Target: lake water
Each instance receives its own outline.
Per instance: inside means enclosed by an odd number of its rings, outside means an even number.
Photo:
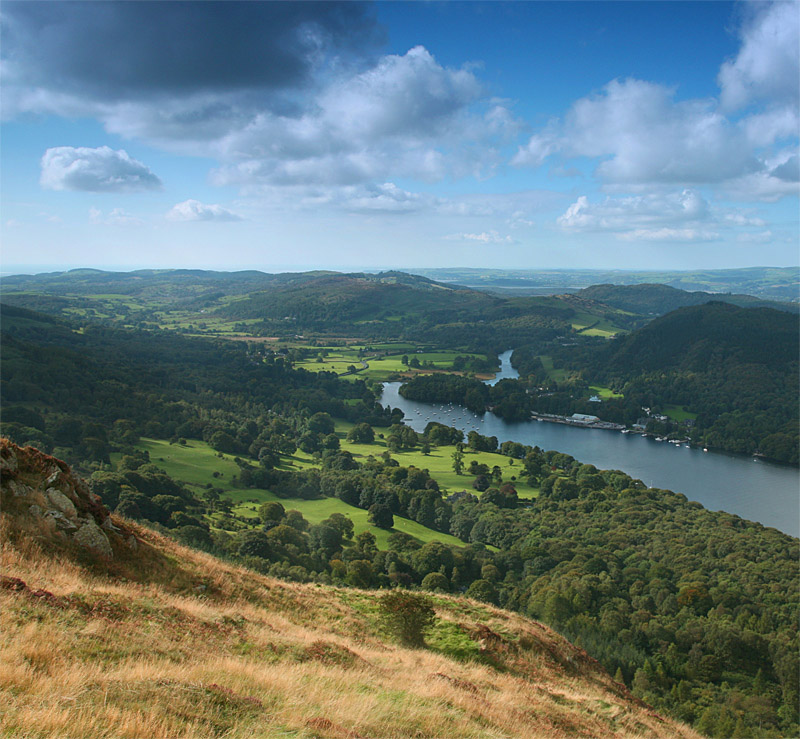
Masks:
[[[381,403],[404,410],[406,423],[420,433],[429,421],[436,421],[465,431],[475,430],[486,436],[496,436],[500,442],[511,440],[545,449],[567,453],[583,463],[592,464],[601,469],[619,469],[651,486],[679,492],[710,510],[722,510],[782,531],[796,537],[800,534],[800,474],[796,469],[741,456],[685,447],[616,431],[577,428],[561,424],[535,421],[508,423],[490,413],[479,416],[459,406],[442,406],[406,400],[398,392],[401,382],[385,383]],[[504,378],[519,376],[510,365],[510,350],[501,355],[501,371],[490,384]]]

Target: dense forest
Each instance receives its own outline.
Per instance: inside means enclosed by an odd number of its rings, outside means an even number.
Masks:
[[[533,412],[558,415],[589,414],[610,422],[631,426],[644,418],[649,432],[690,439],[701,445],[738,453],[757,454],[781,462],[798,465],[798,407],[796,402],[800,321],[795,314],[764,308],[740,308],[723,302],[675,310],[642,328],[612,341],[588,338],[571,342],[542,342],[517,348],[511,360],[522,376],[519,381],[505,380],[490,388],[467,378],[447,376],[419,376],[405,382],[400,391],[403,396],[416,401],[457,403],[479,413],[488,408],[507,420],[524,420]],[[611,387],[618,393],[599,402],[590,402],[590,383]],[[563,372],[562,379],[554,381],[539,357],[546,353]],[[669,406],[685,409],[683,420],[658,418]]]
[[[778,736],[798,733],[797,540],[725,513],[712,513],[672,492],[651,489],[620,471],[601,471],[563,454],[485,438],[432,423],[421,436],[402,424],[402,415],[380,408],[366,383],[290,368],[281,356],[258,346],[65,321],[6,306],[3,311],[3,433],[76,462],[91,478],[92,488],[118,513],[143,520],[182,541],[285,578],[373,588],[397,586],[459,592],[540,618],[584,647],[639,696],[711,736]],[[210,481],[203,489],[190,489],[172,478],[135,446],[142,435],[171,440],[203,439],[221,454],[236,455],[238,486],[271,491],[278,499],[262,504],[256,521],[235,517],[230,500]],[[379,549],[369,531],[354,535],[349,517],[335,514],[313,525],[291,506],[291,501],[336,499],[367,512],[374,525],[390,531],[398,515],[463,541],[464,547],[421,541],[396,531],[389,536],[389,549]],[[391,451],[439,447],[452,451],[464,479],[463,489],[444,490],[425,468],[399,466]],[[493,388],[462,377],[465,392],[485,392],[498,405],[524,387],[506,379]],[[334,432],[334,418],[351,420],[353,441],[374,446],[374,454],[355,458]],[[472,450],[495,450],[509,458],[505,470],[468,462]],[[315,466],[301,470],[283,469],[280,460],[297,449],[313,455]],[[519,498],[514,480],[524,478],[542,491],[535,500]],[[121,457],[115,468],[107,463],[113,452]],[[638,347],[633,336],[628,356]]]

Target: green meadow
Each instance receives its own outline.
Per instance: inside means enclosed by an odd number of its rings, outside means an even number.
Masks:
[[[621,398],[625,395],[615,392],[611,389],[603,386],[594,385],[590,385],[589,388],[592,393],[603,399],[614,398]]]
[[[233,455],[218,453],[203,441],[191,439],[185,445],[151,438],[142,438],[136,447],[149,453],[151,462],[165,470],[167,474],[199,492],[211,485],[221,490],[223,495],[235,503],[232,513],[243,518],[256,518],[259,505],[267,501],[279,500],[285,508],[299,510],[311,524],[318,523],[336,512],[346,515],[353,521],[356,533],[368,530],[375,535],[379,547],[386,549],[390,532],[373,526],[367,521],[367,511],[350,505],[336,498],[309,500],[298,498],[281,498],[268,490],[240,487],[235,479],[240,471]],[[475,478],[466,471],[473,460],[492,468],[497,465],[502,471],[503,482],[512,482],[521,498],[534,498],[540,491],[516,476],[523,468],[521,462],[495,453],[464,451],[465,472],[458,476],[452,469],[453,446],[432,447],[430,454],[425,455],[419,449],[392,453],[392,457],[401,465],[427,469],[446,494],[462,490],[473,492],[472,483]],[[405,532],[423,542],[435,540],[461,547],[464,543],[450,535],[434,531],[413,521],[395,515],[393,531]],[[353,444],[344,438],[353,424],[338,421],[336,429],[343,450],[349,451],[360,461],[383,454],[387,449],[384,441],[377,436],[374,444]],[[293,456],[283,455],[278,469],[305,469],[319,466],[313,456],[298,450]],[[119,455],[113,455],[112,462],[119,462]]]
[[[685,406],[673,405],[669,404],[664,406],[663,413],[673,420],[679,422],[686,420],[693,420],[697,418],[697,414],[686,410]]]

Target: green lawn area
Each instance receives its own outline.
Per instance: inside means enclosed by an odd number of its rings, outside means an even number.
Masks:
[[[539,355],[539,358],[549,378],[557,382],[561,382],[565,379],[567,372],[563,369],[554,369],[552,357],[548,355]]]
[[[594,385],[590,385],[589,388],[593,393],[601,398],[620,398],[624,397],[623,394],[617,393],[609,388],[601,386]]]
[[[208,483],[222,490],[224,495],[237,503],[233,511],[237,516],[256,517],[259,504],[271,500],[279,500],[287,510],[296,508],[311,524],[320,522],[335,512],[343,513],[353,520],[356,533],[369,529],[376,537],[379,547],[387,548],[389,532],[368,524],[366,511],[334,498],[307,500],[296,498],[280,498],[270,491],[251,488],[244,489],[231,482],[240,470],[230,454],[219,454],[204,442],[190,439],[185,446],[162,440],[142,438],[136,447],[149,453],[151,462],[165,470],[170,476],[193,488],[205,488]],[[419,452],[404,452],[391,455],[403,466],[413,465],[428,469],[443,489],[451,492],[464,489],[471,491],[472,476],[466,474],[459,476],[453,472],[451,455],[455,447],[440,447],[427,456]],[[452,536],[429,529],[413,521],[396,516],[393,530],[405,532],[423,542],[434,540],[462,547],[464,543]],[[350,451],[358,458],[381,454],[387,448],[381,439],[370,445],[352,444],[343,439],[352,424],[339,422],[336,430],[342,441],[342,448]],[[280,469],[302,469],[318,466],[312,456],[298,450],[294,455],[281,457]],[[497,464],[502,467],[505,479],[510,479],[511,468],[507,467],[508,459],[500,455],[483,453],[478,454],[466,453],[465,458],[467,465],[473,458],[492,467]],[[520,497],[533,497],[539,491],[525,484],[517,486]],[[121,455],[113,455],[112,462],[116,464]],[[514,472],[521,469],[520,463],[515,461]]]
[[[572,327],[581,334],[587,336],[598,336],[609,337],[615,335],[621,331],[621,329],[608,320],[589,313],[584,313],[580,312],[573,316]]]
[[[680,422],[686,420],[696,420],[697,414],[685,410],[685,407],[676,405],[665,405],[664,408],[663,413],[673,420]]]
[[[418,449],[410,451],[393,452],[392,457],[402,466],[414,466],[421,469],[427,469],[432,477],[439,483],[441,489],[450,493],[462,490],[473,492],[472,483],[475,478],[466,471],[473,460],[486,465],[491,469],[495,466],[501,467],[504,482],[513,482],[520,498],[533,498],[538,495],[539,489],[530,485],[518,477],[523,468],[520,460],[513,460],[514,464],[509,466],[510,458],[497,453],[475,452],[465,449],[465,471],[459,476],[452,469],[452,456],[456,446],[433,447],[429,455],[425,455]],[[386,451],[386,443],[377,437],[377,433],[385,430],[376,429],[376,441],[372,444],[356,444],[346,441],[345,437],[352,425],[346,422],[337,422],[336,430],[341,440],[341,448],[351,452],[356,459],[364,459],[371,455],[377,457]],[[302,465],[301,458],[302,452],[298,452],[294,458]],[[519,479],[511,480],[512,475]]]
[[[226,491],[231,488],[231,479],[239,473],[239,467],[233,460],[233,455],[224,454],[221,459],[215,450],[202,441],[190,439],[185,446],[161,440],[142,438],[136,447],[149,453],[151,462],[165,470],[170,476],[191,486],[204,486],[209,483]],[[219,472],[218,478],[213,476],[213,472]]]
[[[432,530],[418,523],[398,516],[394,516],[394,528],[388,531],[371,525],[367,519],[367,511],[350,505],[336,498],[326,498],[315,500],[306,500],[294,498],[280,498],[269,491],[248,489],[230,491],[227,496],[240,503],[233,508],[233,514],[257,518],[257,509],[264,501],[277,500],[288,510],[297,510],[312,524],[317,524],[334,513],[341,513],[353,521],[355,534],[367,530],[374,534],[379,548],[388,549],[388,536],[395,531],[407,533],[423,542],[440,541],[451,546],[465,546],[463,542],[452,536]]]

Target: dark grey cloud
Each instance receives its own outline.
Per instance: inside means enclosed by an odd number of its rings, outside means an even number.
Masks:
[[[315,65],[334,59],[336,65],[351,63],[370,54],[382,37],[368,5],[362,3],[310,2],[46,2],[10,0],[2,7],[3,53],[6,71],[15,83],[108,101],[149,97],[156,93],[183,95],[217,91],[278,90],[301,86],[309,82]]]

